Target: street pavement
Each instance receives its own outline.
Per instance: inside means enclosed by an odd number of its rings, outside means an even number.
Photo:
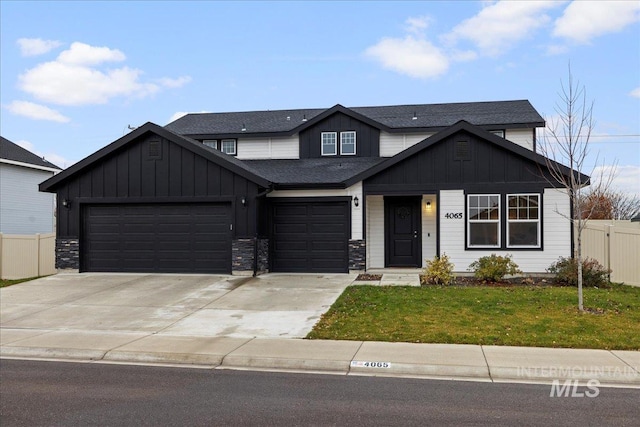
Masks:
[[[255,278],[227,276],[195,275],[101,274],[78,273],[56,275],[0,289],[0,357],[83,361],[98,363],[117,363],[187,365],[216,369],[237,369],[317,372],[350,375],[392,376],[496,382],[550,383],[569,379],[585,383],[596,379],[600,385],[640,388],[640,351],[626,351],[463,345],[313,340],[302,339],[345,288],[355,282],[355,274],[267,274]],[[383,280],[369,284],[388,284],[419,285],[417,274],[383,274]]]

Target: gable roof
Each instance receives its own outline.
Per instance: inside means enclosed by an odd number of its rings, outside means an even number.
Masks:
[[[342,112],[377,128],[390,132],[405,132],[425,130],[436,131],[452,125],[462,119],[477,126],[502,128],[517,127],[533,127],[544,126],[544,120],[527,99],[506,101],[403,105],[347,108],[338,104],[328,109],[309,109],[262,111],[218,113],[201,113],[187,114],[164,127],[178,134],[199,137],[239,137],[243,135],[262,136],[290,136],[337,112]]]
[[[5,138],[0,136],[0,159],[29,165],[33,165],[42,168],[60,170],[59,167],[39,156]]]
[[[460,120],[452,126],[412,146],[381,163],[374,166],[359,174],[353,176],[345,181],[345,185],[349,186],[366,179],[395,165],[421,151],[439,142],[460,131],[465,131],[469,133],[492,143],[507,151],[536,163],[543,168],[547,168],[547,161],[554,165],[566,176],[571,175],[571,170],[567,167],[521,146],[471,124],[463,120]],[[579,172],[574,172],[579,175],[580,182],[589,182],[589,177]]]
[[[151,122],[147,123],[101,149],[58,174],[40,184],[40,191],[54,191],[57,186],[75,176],[96,162],[106,157],[129,143],[146,134],[150,133],[155,134],[199,155],[263,187],[268,187],[272,183],[257,174],[241,161],[192,139],[175,134]]]

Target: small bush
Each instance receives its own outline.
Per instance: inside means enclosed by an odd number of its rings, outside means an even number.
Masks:
[[[609,283],[609,275],[612,270],[608,270],[596,260],[591,258],[586,258],[582,261],[583,271],[583,286],[594,287],[606,287]],[[556,278],[559,282],[573,286],[578,286],[578,264],[575,258],[566,257],[561,257],[547,269],[548,272],[556,275]]]
[[[452,283],[455,277],[453,273],[453,265],[449,260],[448,256],[444,253],[441,257],[436,256],[431,260],[426,260],[426,266],[423,270],[423,274],[421,276],[421,284],[448,285]]]
[[[505,275],[512,275],[522,273],[517,264],[511,259],[511,255],[501,256],[494,254],[479,258],[478,260],[469,265],[469,269],[474,271],[474,276],[482,280],[486,280],[494,282],[503,279]]]

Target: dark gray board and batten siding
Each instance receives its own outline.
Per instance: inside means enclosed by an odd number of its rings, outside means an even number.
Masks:
[[[337,155],[328,157],[379,157],[379,141],[380,131],[376,128],[343,113],[337,112],[300,132],[299,138],[300,150],[300,159],[325,157],[321,155],[321,132],[337,132]],[[340,156],[340,131],[356,131],[356,154],[352,155]]]
[[[242,205],[241,201],[243,197],[250,203],[254,203],[255,197],[261,190],[258,185],[213,162],[163,138],[151,135],[142,137],[92,164],[76,175],[65,181],[56,189],[58,197],[57,216],[58,238],[79,238],[81,206],[85,204],[108,203],[165,203],[188,202],[231,202],[233,229],[232,234],[234,238],[249,238],[255,235],[256,210]],[[149,159],[149,142],[160,141],[161,147],[161,159]],[[71,201],[71,208],[67,209],[61,204],[64,199]]]

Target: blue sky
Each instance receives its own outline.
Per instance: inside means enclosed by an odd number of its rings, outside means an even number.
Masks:
[[[329,107],[338,104],[356,106],[528,99],[549,122],[553,120],[561,82],[567,80],[569,61],[574,76],[587,90],[587,98],[595,102],[593,119],[597,120],[585,172],[590,174],[597,155],[601,165],[619,164],[615,188],[640,194],[640,2],[632,1],[406,2],[162,2],[2,1],[0,5],[0,134],[65,168],[125,134],[129,125],[138,126],[148,121],[164,125],[181,113]]]

